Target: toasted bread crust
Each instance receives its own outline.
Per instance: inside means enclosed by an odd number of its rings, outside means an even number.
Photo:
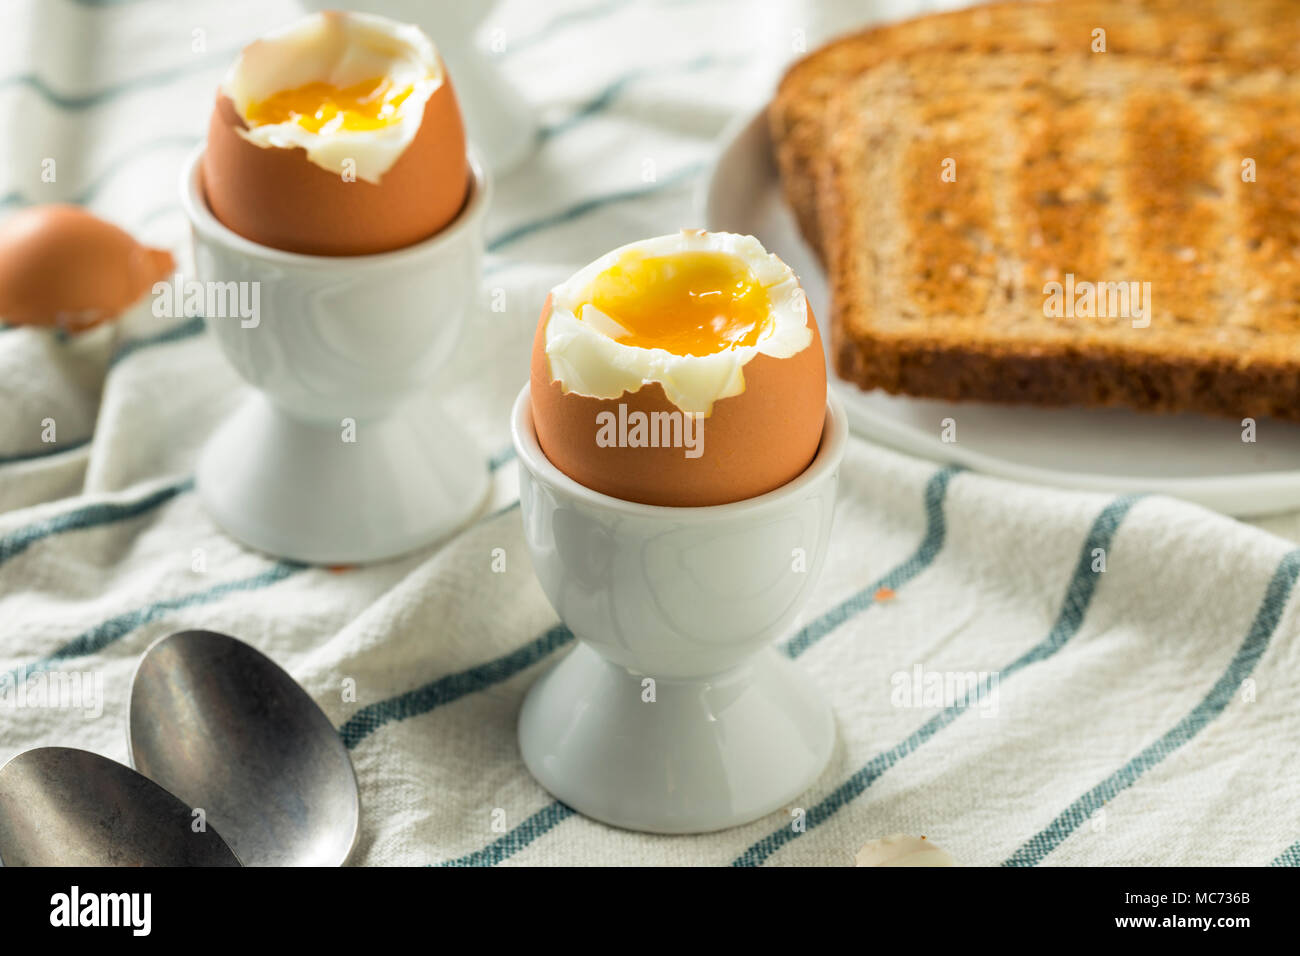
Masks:
[[[1244,365],[1228,358],[1204,357],[1192,363],[1183,358],[1108,350],[1091,345],[1047,352],[1018,352],[968,344],[886,340],[868,336],[849,340],[836,332],[833,336],[833,350],[838,372],[844,379],[892,393],[956,401],[970,400],[1050,406],[1126,407],[1148,412],[1195,412],[1228,418],[1269,417],[1300,422],[1295,403],[1300,393],[1300,365],[1256,359]]]
[[[808,90],[824,91],[828,61],[817,54],[794,66],[769,113],[787,195],[822,254],[832,285],[832,352],[839,374],[865,388],[947,399],[1129,407],[1149,411],[1193,411],[1239,418],[1269,416],[1300,421],[1300,121],[1300,82],[1287,67],[1300,60],[1297,27],[1268,19],[1280,9],[1273,0],[1224,5],[1195,0],[1168,21],[1151,19],[1169,3],[1067,2],[1049,4],[1011,4],[943,15],[902,41],[901,25],[838,41],[835,70],[873,60],[819,100]],[[1081,281],[1150,283],[1147,319],[1047,314],[1044,293],[1069,272]],[[1108,49],[1136,52],[1099,59],[1084,42],[1066,50],[1043,36],[1090,35],[1090,23],[1108,30]],[[965,47],[927,47],[941,18],[944,37],[958,31],[965,16]],[[1238,163],[1252,156],[1269,175],[1243,184]],[[961,168],[956,182],[940,182],[938,162],[951,155]],[[1008,34],[1004,18],[1027,15],[1049,20]],[[976,13],[1002,26],[985,35],[973,24]]]

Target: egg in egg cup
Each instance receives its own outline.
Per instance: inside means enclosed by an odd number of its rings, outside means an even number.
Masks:
[[[195,274],[205,284],[255,283],[261,310],[255,322],[207,314],[207,327],[234,368],[257,391],[208,441],[197,468],[197,489],[210,514],[230,535],[263,552],[310,563],[349,564],[383,560],[427,545],[461,527],[481,506],[488,488],[487,462],[475,444],[440,408],[435,389],[479,290],[484,218],[492,190],[488,176],[468,146],[450,80],[430,40],[416,28],[361,14],[316,14],[247,46],[222,83],[206,141],[183,170],[180,195],[192,227]]]
[[[521,509],[527,548],[545,594],[579,643],[533,685],[525,700],[517,726],[522,756],[533,776],[562,802],[595,819],[624,828],[661,833],[700,833],[740,825],[791,804],[823,772],[834,743],[834,720],[824,696],[772,642],[789,634],[821,571],[832,526],[839,466],[848,438],[844,408],[826,388],[824,358],[816,324],[788,267],[750,237],[690,231],[617,249],[552,292],[539,323],[532,375],[513,408],[512,435],[519,462]],[[673,412],[699,414],[704,441],[673,444]],[[663,441],[651,443],[632,431],[658,414]]]

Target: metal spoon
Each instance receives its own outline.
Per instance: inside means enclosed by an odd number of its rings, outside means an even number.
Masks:
[[[202,809],[246,865],[287,866],[336,866],[344,863],[355,842],[359,823],[359,794],[352,765],[338,733],[320,708],[284,670],[252,647],[232,637],[211,631],[183,631],[161,639],[149,648],[136,670],[129,699],[129,740],[133,766],[174,793]]]
[[[88,751],[59,747],[44,747],[21,752],[0,769],[0,863],[6,866],[240,866],[239,861],[212,826],[195,833],[191,808],[157,784],[127,766]]]

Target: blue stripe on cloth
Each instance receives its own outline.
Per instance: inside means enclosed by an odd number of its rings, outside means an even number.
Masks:
[[[571,642],[574,636],[564,625],[556,625],[537,639],[510,653],[464,671],[448,675],[406,693],[364,707],[345,722],[338,731],[348,749],[354,748],[367,737],[386,724],[414,717],[505,681],[543,659],[557,649]]]
[[[953,476],[963,470],[959,465],[940,469],[926,484],[923,496],[926,524],[925,532],[918,548],[910,557],[864,588],[811,622],[785,642],[782,648],[791,658],[796,658],[833,630],[875,603],[875,595],[882,588],[898,589],[931,565],[942,548],[946,534],[944,504],[948,487]]]
[[[110,181],[132,162],[165,149],[189,150],[202,140],[192,136],[168,136],[136,144],[120,156],[113,157],[104,162],[105,170],[83,189],[71,196],[59,199],[59,201],[83,205],[90,205]],[[48,200],[34,200],[17,191],[12,191],[0,199],[0,209],[16,206],[24,207]]]
[[[1247,634],[1227,668],[1203,699],[1176,725],[1119,769],[1074,802],[1041,831],[1032,837],[1004,862],[1003,866],[1032,866],[1040,863],[1101,806],[1138,781],[1142,776],[1192,739],[1226,709],[1243,682],[1250,674],[1267,648],[1300,573],[1300,553],[1300,549],[1289,552],[1279,563]]]
[[[480,850],[441,864],[446,867],[469,867],[492,866],[507,859],[553,829],[557,825],[575,814],[574,810],[556,800],[535,813],[518,826]]]
[[[544,42],[556,33],[578,23],[601,19],[630,5],[636,0],[606,0],[604,2],[559,14],[530,34],[517,41],[508,41],[503,55],[508,55],[537,45]]]
[[[26,669],[29,674],[49,668],[59,661],[97,653],[144,625],[159,619],[169,612],[213,603],[231,594],[258,590],[279,582],[307,568],[306,565],[282,561],[263,572],[246,578],[223,582],[202,591],[154,602],[104,621],[81,634]]]
[[[192,317],[162,332],[149,336],[124,342],[111,358],[109,364],[110,369],[132,355],[141,350],[186,340],[200,335],[204,329],[204,319],[200,317]]]
[[[1270,863],[1270,866],[1277,867],[1300,867],[1300,841],[1297,841],[1283,852]]]
[[[124,342],[111,357],[108,364],[110,369],[124,359],[140,350],[181,341],[196,336],[203,331],[204,323],[201,317],[189,319],[155,335]],[[92,435],[73,442],[56,443],[44,449],[0,455],[0,466],[39,459],[86,446],[92,441]],[[0,549],[0,564],[3,560],[3,551]]]
[[[678,63],[667,67],[637,69],[624,74],[612,82],[563,120],[543,127],[539,130],[539,138],[542,142],[561,135],[606,111],[628,87],[639,81],[660,76],[689,75],[717,66],[737,65],[748,61],[742,57],[721,58],[710,55],[703,55],[682,63]]]
[[[193,489],[193,478],[187,478],[153,491],[137,500],[121,502],[102,502],[84,506],[31,524],[0,538],[0,566],[23,552],[34,543],[60,533],[87,529],[131,519],[147,513],[181,494]]]
[[[897,588],[905,585],[934,560],[941,548],[945,535],[945,522],[942,507],[951,478],[963,469],[954,466],[941,469],[926,483],[923,498],[925,507],[926,527],[921,544],[915,552],[879,580],[896,582]],[[495,864],[507,858],[574,813],[568,806],[556,801],[483,850],[444,865],[466,866]],[[858,592],[822,616],[783,645],[783,649],[792,657],[797,656],[842,623],[871,606],[873,599],[863,600],[864,592],[872,599],[880,585],[873,585],[863,592]],[[536,823],[539,818],[547,822],[543,828]]]
[[[665,179],[650,183],[643,187],[623,190],[584,200],[574,205],[531,222],[522,224],[509,230],[490,241],[487,246],[487,251],[492,252],[536,233],[574,220],[610,205],[645,197],[674,187],[694,177],[706,167],[704,163],[696,163],[675,172]]]
[[[484,523],[492,521],[506,514],[518,510],[520,506],[520,502],[518,498],[490,513],[480,520]]]
[[[204,591],[153,603],[102,622],[30,667],[29,671],[48,666],[51,661],[94,653],[140,626],[156,619],[166,612],[214,602],[232,593],[251,591],[270,586],[311,566],[291,561],[281,561],[267,571],[251,577],[216,585]],[[194,487],[193,477],[160,490],[137,502],[93,505],[29,526],[0,540],[0,563],[41,539],[56,533],[120,521],[141,514]],[[479,521],[488,520],[519,506],[516,502]]]
[[[162,86],[189,75],[210,72],[218,76],[239,53],[239,48],[231,48],[205,56],[200,60],[132,78],[88,93],[72,95],[60,93],[52,88],[37,73],[27,72],[0,77],[0,90],[14,86],[21,86],[30,89],[53,106],[64,111],[80,111],[93,108],[126,94]]]
[[[493,455],[489,460],[489,469],[494,472],[515,459],[517,453],[512,445]]]
[[[612,14],[638,3],[642,0],[607,0],[580,9],[568,11],[558,15],[521,40],[509,42],[502,55],[506,56],[538,45],[565,29],[576,24],[603,19]],[[702,5],[707,0],[659,0],[654,6],[665,8]]]
[[[539,139],[543,141],[570,131],[607,110],[628,87],[641,80],[668,75],[692,74],[717,66],[726,66],[748,62],[744,57],[721,58],[705,55],[668,68],[640,69],[629,72],[616,79],[566,118],[539,130]],[[83,189],[63,201],[89,206],[110,181],[132,162],[166,149],[191,150],[202,138],[185,135],[170,135],[133,144],[124,153],[105,162],[105,171]],[[134,224],[137,231],[162,213],[180,209],[178,202],[171,201],[149,212]],[[30,205],[33,201],[20,192],[14,191],[0,198],[0,209]],[[126,88],[120,87],[96,95],[88,99],[107,99]],[[42,86],[37,89],[48,98],[55,95]],[[61,105],[71,109],[74,104],[70,101]],[[6,84],[0,80],[0,89]]]
[[[824,823],[863,793],[890,768],[934,737],[969,708],[971,700],[981,700],[989,690],[991,678],[984,678],[977,692],[964,703],[951,706],[933,717],[899,744],[876,756],[806,814],[804,831],[796,831],[793,826],[782,827],[755,843],[733,861],[733,866],[759,866],[783,846]],[[1109,503],[1094,521],[1080,551],[1057,619],[1045,639],[998,673],[999,684],[1004,682],[1023,668],[1052,656],[1079,631],[1096,589],[1099,574],[1092,570],[1094,549],[1100,548],[1109,551],[1118,528],[1136,500],[1137,496],[1124,496]]]
[[[86,447],[90,444],[92,438],[88,436],[77,440],[60,442],[51,442],[39,449],[25,452],[19,452],[6,455],[0,455],[0,465],[12,464],[37,460],[49,457]]]

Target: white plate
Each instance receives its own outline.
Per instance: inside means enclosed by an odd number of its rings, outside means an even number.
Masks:
[[[957,463],[1000,477],[1062,487],[1107,492],[1153,492],[1173,495],[1234,516],[1249,517],[1300,509],[1300,426],[1269,419],[1259,420],[1255,443],[1243,442],[1240,422],[1194,415],[1152,415],[1121,409],[1046,408],[974,402],[956,403],[869,392],[831,376],[849,411],[850,425],[859,435],[905,452],[943,462]],[[724,137],[718,159],[702,187],[699,202],[706,228],[754,235],[798,273],[828,342],[830,307],[826,278],[782,198],[766,125],[761,112],[734,125]],[[956,443],[940,439],[944,418],[956,421]]]

